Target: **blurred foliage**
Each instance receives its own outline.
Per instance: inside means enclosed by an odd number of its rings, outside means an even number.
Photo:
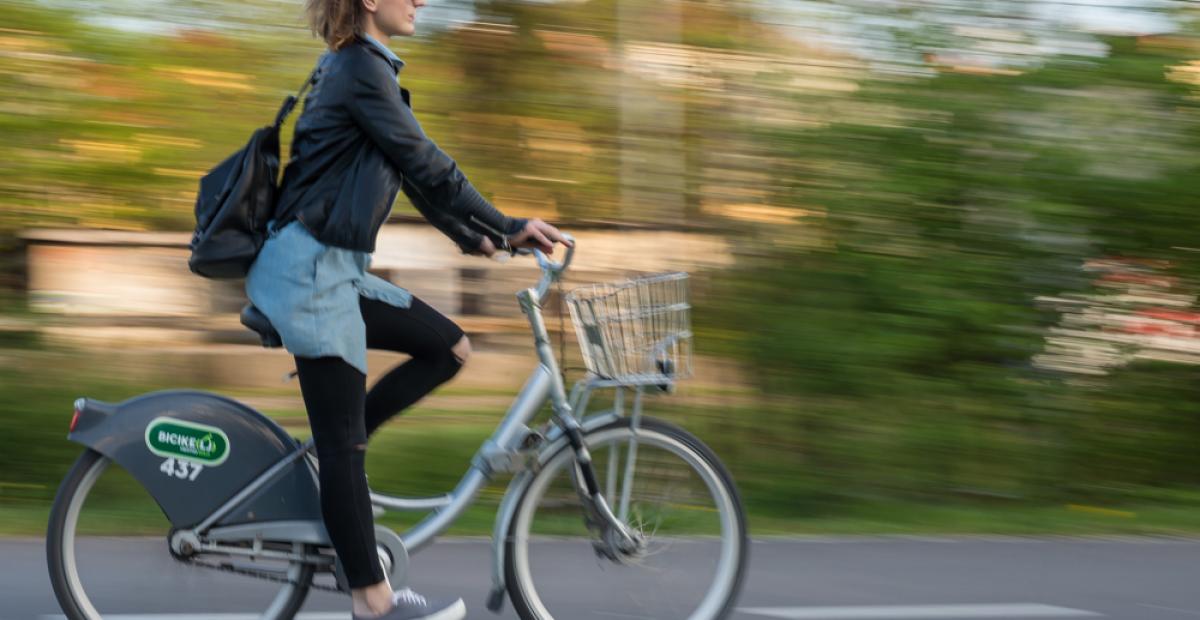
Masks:
[[[991,497],[1025,501],[1121,501],[1133,488],[1198,484],[1200,467],[1191,447],[1197,437],[1197,368],[1177,363],[1137,363],[1085,381],[1070,373],[1053,374],[1030,365],[1059,315],[1038,309],[1035,298],[1096,287],[1082,268],[1087,260],[1109,256],[1168,264],[1175,277],[1192,283],[1199,274],[1194,240],[1200,195],[1200,101],[1195,81],[1176,79],[1200,52],[1193,37],[1108,38],[1109,54],[1102,57],[1059,57],[1026,71],[944,65],[933,78],[885,77],[867,81],[826,127],[787,134],[764,133],[759,141],[805,168],[775,199],[806,208],[794,226],[746,226],[736,267],[715,283],[702,318],[712,350],[740,356],[753,366],[764,392],[773,396],[763,435],[790,428],[788,450],[780,450],[781,476],[795,492],[780,512],[802,511],[814,501],[886,496],[917,498]]]
[[[843,443],[818,451],[781,424],[796,422],[793,410],[775,407],[721,405],[722,395],[708,395],[712,402],[696,404],[694,389],[683,389],[694,399],[686,404],[677,396],[652,396],[646,401],[647,414],[684,424],[715,449],[734,470],[755,533],[762,535],[773,533],[1000,533],[1013,534],[1122,532],[1140,535],[1200,530],[1200,491],[1160,490],[1161,481],[1120,487],[1108,499],[1119,499],[1120,510],[1102,510],[1089,505],[1013,501],[1013,497],[964,494],[961,498],[895,494],[886,496],[864,492],[855,477],[870,466],[881,483],[897,480],[920,481],[922,461],[979,451],[977,474],[994,480],[990,465],[1003,462],[985,455],[995,440],[959,435],[965,443],[950,453],[936,452],[921,456],[905,450],[890,459],[872,452],[878,443]],[[194,381],[159,384],[154,381],[115,380],[112,368],[101,369],[70,350],[26,354],[23,370],[0,369],[0,405],[6,413],[0,419],[0,535],[41,535],[56,488],[83,448],[65,439],[73,399],[80,395],[116,402],[153,389],[188,387],[206,389]],[[497,411],[468,409],[438,410],[419,405],[372,438],[367,467],[374,489],[388,493],[417,496],[447,492],[458,480],[480,443],[495,429]],[[1191,466],[1195,451],[1185,449],[1196,429],[1170,434],[1174,418],[1187,408],[1190,385],[1177,381],[1172,403],[1150,413],[1113,401],[1107,419],[1124,421],[1090,443],[1119,457],[1107,466],[1090,472],[1081,482],[1110,483],[1113,470],[1153,460],[1170,481]],[[152,502],[130,477],[118,477],[100,500],[105,518],[90,525],[98,534],[158,533],[164,521]],[[450,534],[490,535],[505,480],[486,487],[478,500],[451,529]],[[299,438],[308,437],[301,410],[277,410],[270,416]],[[816,473],[839,448],[846,473],[843,489]],[[382,522],[391,527],[410,527],[421,514],[388,512]],[[609,392],[600,392],[589,407],[597,411],[612,405]],[[1157,393],[1162,384],[1141,374],[1144,395]],[[1091,455],[1046,452],[1040,458],[1070,460]],[[1096,429],[1062,427],[1061,432],[1096,433]],[[1175,450],[1173,459],[1156,458],[1162,448]],[[923,445],[937,445],[927,425]],[[915,421],[914,416],[897,416],[892,424]],[[889,461],[909,472],[886,472]],[[801,457],[804,470],[787,467]],[[931,411],[926,422],[932,424],[939,413]],[[862,424],[862,416],[847,421]]]
[[[1200,46],[1194,7],[1170,13],[1179,30],[1156,36],[1102,36],[1072,31],[1023,0],[936,0],[907,6],[864,0],[727,3],[707,1],[445,2],[445,15],[474,15],[471,21],[391,44],[409,63],[401,75],[424,127],[500,208],[515,215],[719,230],[735,243],[735,267],[697,280],[697,341],[703,352],[735,357],[749,367],[760,395],[753,405],[689,407],[676,413],[704,434],[733,467],[756,517],[846,515],[874,502],[1170,503],[1193,492],[1199,480],[1196,362],[1144,360],[1096,368],[1048,368],[1034,363],[1064,318],[1038,299],[1057,296],[1095,297],[1104,284],[1084,267],[1098,258],[1156,265],[1174,281],[1171,291],[1194,302],[1200,255],[1193,240],[1200,220]],[[304,30],[297,5],[264,0],[161,3],[173,26],[140,32],[102,25],[73,1],[7,1],[0,38],[0,257],[21,229],[38,226],[188,230],[196,179],[274,115],[281,100],[298,86],[323,48]],[[38,463],[60,463],[71,448],[31,420],[62,396],[53,387],[9,374],[0,393],[13,415],[0,418],[8,439],[54,453],[5,452],[8,478],[41,485],[58,478]],[[837,44],[784,34],[815,25],[774,23],[762,15],[815,9],[844,34]],[[130,3],[106,0],[93,11],[137,20]]]
[[[94,25],[96,15],[64,1],[51,8],[31,0],[5,1],[6,21],[0,41],[0,239],[29,226],[87,227],[185,230],[194,225],[191,212],[198,177],[242,144],[254,128],[270,122],[284,97],[300,85],[324,47],[303,28],[299,6],[276,3],[165,3],[160,17],[194,25],[190,28],[157,21],[158,31],[141,32]],[[595,0],[582,5],[496,2],[477,7],[479,23],[391,43],[409,62],[400,79],[413,93],[414,106],[428,133],[459,160],[474,182],[501,207],[514,213],[552,217],[654,221],[662,215],[651,210],[618,208],[618,99],[623,52],[615,47],[617,0]],[[747,16],[708,2],[687,2],[679,15],[679,42],[750,49],[777,49],[756,36],[763,29]],[[117,2],[108,15],[123,24],[140,16]],[[396,213],[416,213],[401,199]],[[235,8],[239,17],[213,22]],[[290,123],[282,146],[287,153]]]

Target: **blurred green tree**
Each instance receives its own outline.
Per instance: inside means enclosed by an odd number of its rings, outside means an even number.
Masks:
[[[1200,126],[1196,84],[1173,78],[1194,59],[1195,47],[1174,37],[1108,38],[1111,53],[1103,57],[1061,57],[1024,72],[995,67],[936,65],[934,78],[884,78],[868,81],[834,121],[824,128],[758,136],[778,156],[799,160],[801,170],[772,200],[805,211],[792,226],[746,224],[736,267],[716,282],[701,322],[716,351],[739,356],[754,368],[779,422],[789,429],[795,450],[780,456],[794,467],[795,503],[813,499],[802,493],[882,494],[897,497],[952,497],[960,494],[1053,499],[1095,494],[1111,499],[1121,484],[1200,482],[1200,467],[1180,450],[1179,433],[1195,427],[1179,408],[1163,407],[1149,386],[1165,387],[1162,376],[1137,367],[1118,371],[1118,377],[1079,388],[1035,371],[1029,362],[1044,345],[1045,328],[1058,318],[1035,308],[1035,298],[1093,286],[1080,267],[1089,259],[1113,255],[1169,260],[1185,278],[1197,275],[1191,236],[1199,223],[1196,149]],[[1191,368],[1176,368],[1170,375],[1195,376]]]

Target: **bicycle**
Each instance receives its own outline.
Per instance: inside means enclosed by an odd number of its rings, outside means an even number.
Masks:
[[[394,588],[405,584],[410,554],[425,548],[466,510],[489,481],[500,474],[513,475],[497,511],[492,540],[492,586],[486,607],[499,613],[506,594],[520,618],[541,620],[625,616],[709,620],[728,616],[743,582],[748,550],[746,520],[737,488],[723,464],[700,440],[678,426],[643,415],[643,396],[649,389],[668,389],[690,372],[691,336],[686,273],[666,274],[580,288],[565,296],[589,372],[567,394],[542,313],[543,301],[573,260],[573,246],[560,264],[533,250],[542,274],[537,284],[516,294],[533,333],[538,364],[490,438],[483,443],[454,490],[441,496],[410,498],[370,492],[374,507],[430,513],[403,534],[375,525],[381,560]],[[318,500],[315,450],[254,409],[222,396],[201,391],[171,390],[148,393],[116,404],[77,399],[68,437],[86,447],[59,487],[48,524],[47,555],[53,590],[67,618],[93,620],[107,614],[165,610],[131,609],[136,593],[109,587],[111,554],[142,552],[138,586],[170,595],[172,609],[217,618],[222,610],[252,606],[260,619],[292,619],[313,589],[347,592],[345,581],[323,525]],[[121,532],[113,502],[128,507],[131,490],[150,497],[145,515],[159,508],[167,540],[89,538],[88,531]],[[241,318],[269,346],[280,346],[278,335],[251,305]],[[585,416],[593,391],[613,388],[613,407]],[[535,430],[527,426],[549,400],[552,421]],[[233,577],[261,579],[265,586],[249,589]],[[99,512],[98,522],[80,518],[88,506]],[[100,555],[94,566],[80,559],[93,551]],[[665,564],[667,558],[682,560],[680,568]]]

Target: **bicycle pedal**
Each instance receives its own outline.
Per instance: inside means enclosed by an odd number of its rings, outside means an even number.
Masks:
[[[499,612],[502,606],[505,593],[505,589],[493,589],[489,594],[485,604],[486,608],[495,613]]]

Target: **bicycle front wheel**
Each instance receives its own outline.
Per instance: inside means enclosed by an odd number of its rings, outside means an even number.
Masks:
[[[86,449],[63,480],[51,510],[46,543],[49,574],[54,593],[68,620],[89,620],[181,614],[192,618],[290,620],[305,602],[315,570],[312,565],[294,561],[266,561],[261,558],[201,555],[194,560],[174,558],[167,543],[171,525],[154,500],[128,473],[100,453]],[[302,545],[267,545],[263,548],[287,551],[305,551]],[[263,579],[256,579],[230,570],[252,571]]]
[[[549,458],[524,491],[508,534],[505,568],[508,589],[516,611],[524,620],[642,618],[693,620],[714,620],[728,616],[742,584],[749,547],[744,511],[732,478],[717,457],[698,439],[675,425],[643,417],[636,430],[627,417],[583,435],[592,458],[596,479],[614,514],[638,539],[637,548],[614,554],[602,541],[603,535],[589,526],[572,478],[576,456],[568,444]]]

